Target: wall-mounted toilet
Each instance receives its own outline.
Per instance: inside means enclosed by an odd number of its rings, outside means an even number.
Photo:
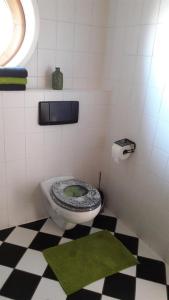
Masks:
[[[67,177],[55,177],[40,183],[41,188],[45,205],[49,214],[49,215],[58,226],[63,229],[71,229],[78,224],[84,223],[93,220],[99,212],[101,208],[101,199],[100,194],[97,189],[90,185],[82,181],[78,180],[73,177]]]

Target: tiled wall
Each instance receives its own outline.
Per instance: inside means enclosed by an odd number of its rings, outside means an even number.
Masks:
[[[110,0],[109,17],[109,23],[107,29],[107,33],[108,37],[107,42],[105,71],[104,80],[104,86],[108,89],[112,90],[112,97],[111,104],[109,108],[110,114],[109,135],[105,158],[105,188],[107,192],[110,207],[113,207],[117,214],[124,218],[138,233],[141,236],[165,258],[169,260],[169,146],[169,41],[168,37],[169,29],[169,0],[116,0],[118,1]],[[111,158],[111,143],[112,139],[118,139],[126,137],[134,140],[137,144],[137,150],[128,161],[124,161],[118,165],[113,162]]]
[[[85,88],[92,89],[100,88],[102,75],[105,42],[106,38],[105,31],[106,31],[105,27],[107,19],[107,0],[37,0],[38,2],[40,17],[40,33],[37,47],[31,59],[26,66],[28,68],[29,76],[28,87],[33,88],[51,88],[51,74],[54,70],[56,66],[60,66],[64,74],[64,88],[83,89]]]
[[[64,91],[57,92],[49,90],[31,90],[24,92],[0,92],[0,99],[0,196],[0,228],[2,228],[38,219],[44,217],[44,212],[39,191],[39,182],[53,176],[72,175],[97,185],[98,179],[98,173],[101,167],[103,149],[105,134],[105,129],[107,126],[108,93],[104,92]],[[74,100],[79,100],[80,104],[79,122],[76,124],[48,126],[38,126],[38,102],[45,100]]]

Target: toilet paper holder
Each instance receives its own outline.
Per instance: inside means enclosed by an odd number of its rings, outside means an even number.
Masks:
[[[129,146],[130,146],[130,149],[129,150],[125,150],[124,149],[123,154],[133,153],[135,151],[136,147],[136,143],[126,138],[122,139],[114,142],[117,144],[122,147]]]

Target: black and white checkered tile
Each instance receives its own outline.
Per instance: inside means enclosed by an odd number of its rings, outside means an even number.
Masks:
[[[157,255],[141,240],[136,237],[122,222],[111,215],[104,214],[97,216],[93,222],[82,225],[77,225],[74,229],[63,232],[49,219],[42,220],[7,229],[0,231],[0,300],[58,300],[154,300],[169,300],[169,282],[166,275],[169,271],[167,267]],[[102,229],[108,229],[137,257],[140,263],[136,266],[126,269],[121,272],[95,282],[87,286],[78,292],[70,296],[66,296],[57,279],[47,264],[41,252],[43,249],[88,235]]]

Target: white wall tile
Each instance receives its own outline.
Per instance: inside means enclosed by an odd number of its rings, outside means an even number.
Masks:
[[[57,26],[58,26],[57,35],[57,49],[62,50],[73,50],[74,44],[74,33],[75,31],[74,24],[70,23],[63,22],[59,22]]]
[[[75,8],[75,19],[77,23],[82,24],[87,24],[91,25],[93,21],[93,12],[94,4],[93,0],[85,0],[87,1],[79,0],[75,0],[76,7]]]
[[[38,74],[39,78],[40,76],[44,77],[44,74],[47,77],[51,76],[52,72],[54,71],[55,63],[55,52],[52,50],[44,50],[40,49],[39,51],[38,49]]]
[[[40,23],[40,32],[39,36],[38,45],[39,48],[48,49],[55,49],[56,47],[56,32],[57,26],[55,21],[44,20],[42,19]]]
[[[44,158],[44,142],[43,133],[33,133],[26,136],[26,154],[27,158],[34,159],[39,159],[43,160]]]
[[[9,109],[4,109],[4,125],[5,135],[8,135],[14,133],[24,133],[25,131],[25,112],[24,108],[7,108]]]
[[[40,13],[40,17],[42,18],[51,19],[56,19],[57,13],[57,1],[55,0],[48,0],[47,6],[46,4],[46,0],[38,0],[38,4]]]
[[[75,0],[68,0],[70,1],[64,0],[58,0],[57,3],[57,17],[59,21],[73,22],[75,17]]]
[[[25,93],[20,91],[21,92],[5,92],[4,91],[2,100],[3,102],[3,106],[4,108],[15,107],[24,107],[25,103]]]
[[[6,135],[5,138],[5,157],[6,161],[13,161],[18,160],[25,159],[25,135],[23,134],[19,134],[13,133],[15,134]]]

